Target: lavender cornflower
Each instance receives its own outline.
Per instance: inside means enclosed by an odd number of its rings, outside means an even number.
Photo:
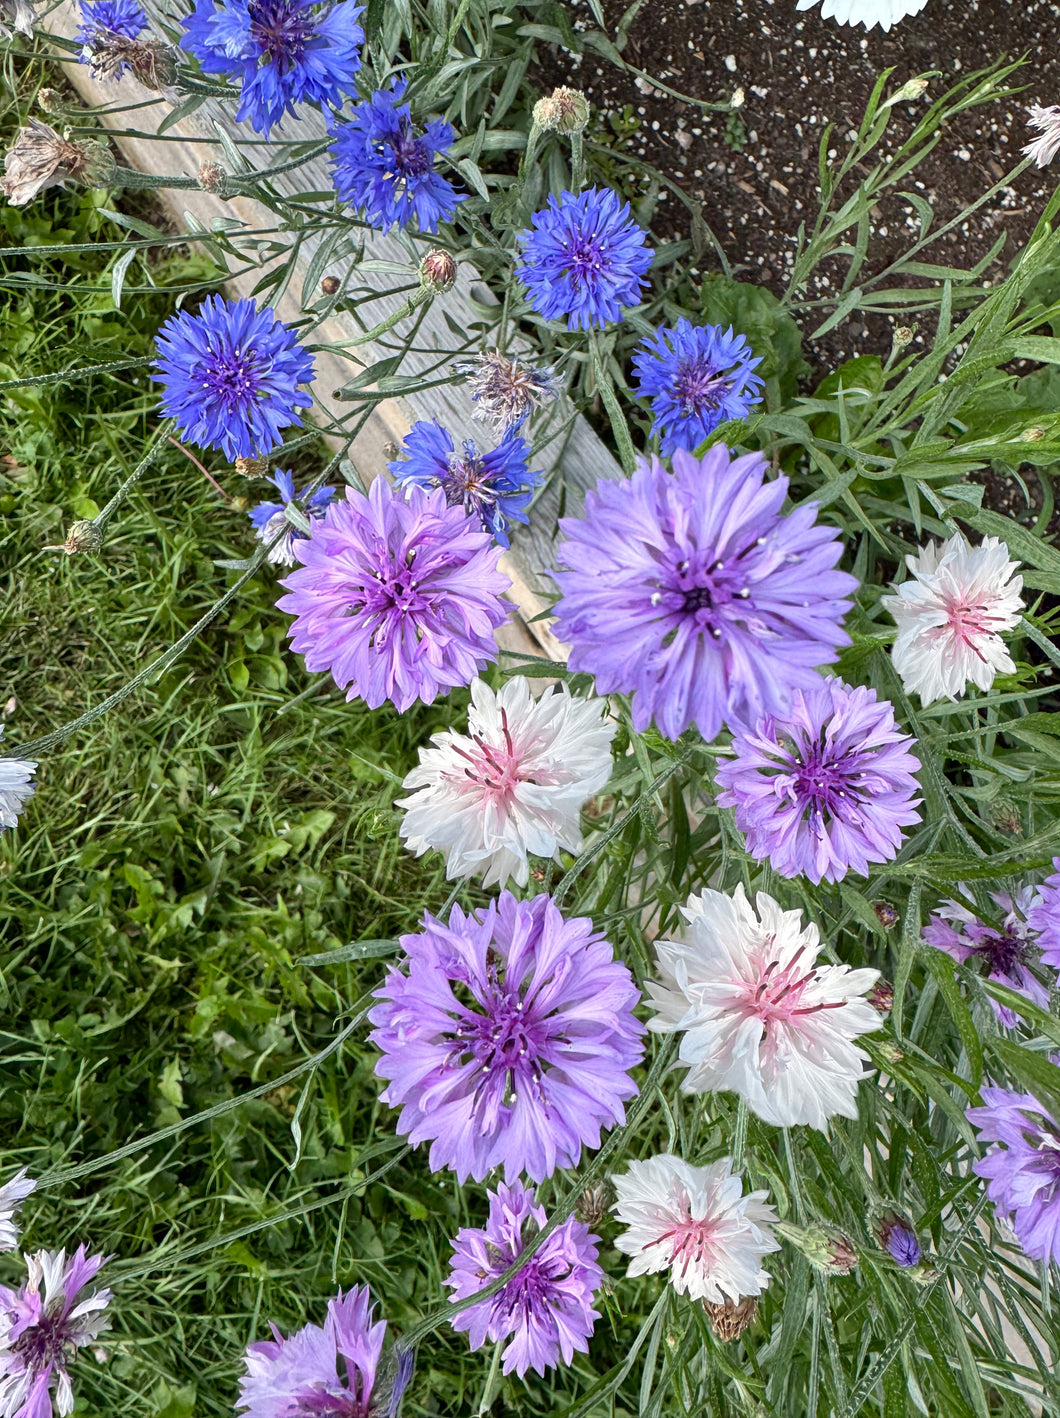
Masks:
[[[559,396],[555,372],[551,366],[539,367],[523,362],[521,355],[509,358],[498,351],[487,351],[454,363],[454,371],[468,377],[475,409],[472,416],[475,420],[488,421],[503,435],[516,432],[531,414]]]
[[[492,1168],[503,1165],[509,1181],[524,1171],[537,1182],[561,1167],[576,1167],[583,1147],[598,1148],[601,1129],[624,1121],[623,1102],[638,1091],[628,1072],[641,1060],[643,1027],[632,1014],[640,996],[625,965],[614,959],[612,948],[587,918],[565,919],[546,894],[521,902],[505,890],[489,907],[469,916],[454,905],[447,926],[427,913],[421,934],[403,936],[404,968],[391,967],[368,1017],[376,1027],[370,1039],[383,1053],[375,1072],[389,1081],[382,1100],[402,1109],[397,1128],[414,1145],[430,1140],[430,1169],[452,1168],[462,1184],[469,1176],[480,1182]]]
[[[1022,995],[1041,1008],[1048,1008],[1050,990],[1038,980],[1031,967],[1039,961],[1029,917],[1034,900],[1034,888],[1025,885],[1013,896],[1007,893],[991,893],[991,899],[1003,914],[1000,928],[985,923],[962,902],[947,900],[933,914],[920,934],[926,943],[946,953],[959,963],[978,962],[987,978]],[[1018,1013],[990,998],[990,1005],[1000,1024],[1013,1029],[1018,1023]],[[975,904],[966,886],[958,888],[967,903]]]
[[[109,41],[113,36],[135,41],[148,25],[146,14],[137,0],[81,0],[80,11],[82,22],[76,38],[84,47],[80,56],[80,63],[91,63],[93,58],[93,46],[102,39]],[[123,64],[113,77],[119,79],[128,66]]]
[[[399,104],[407,86],[405,78],[398,78],[389,89],[377,89],[370,98],[356,105],[349,120],[334,120],[329,129],[335,188],[340,202],[362,213],[368,225],[385,232],[396,224],[404,229],[414,217],[421,232],[436,233],[439,221],[452,221],[458,203],[466,199],[434,167],[435,155],[449,150],[455,139],[454,129],[442,119],[433,119],[418,135],[413,125],[410,104]]]
[[[699,460],[678,449],[670,474],[657,459],[641,464],[630,480],[603,480],[587,495],[584,517],[560,519],[565,539],[558,548],[559,563],[569,569],[553,573],[563,595],[556,607],[555,634],[572,645],[569,668],[596,675],[598,693],[632,692],[633,725],[640,733],[653,717],[663,735],[674,740],[693,722],[708,742],[731,720],[784,712],[796,688],[813,689],[820,681],[815,669],[834,660],[837,646],[849,643],[841,624],[857,581],[834,568],[843,550],[834,528],[817,524],[815,506],[805,503],[786,516],[781,511],[788,479],[765,480],[766,460],[757,453],[734,458],[720,444]]]
[[[719,806],[735,808],[737,827],[746,835],[748,852],[757,860],[768,860],[777,874],[789,878],[804,875],[814,882],[840,880],[851,870],[867,876],[870,863],[893,860],[901,845],[903,828],[919,822],[916,773],[921,765],[908,750],[914,739],[898,730],[890,702],[878,701],[874,690],[830,679],[811,690],[794,689],[787,711],[762,717],[753,729],[740,727],[733,736],[734,758],[720,763],[716,776]]]
[[[275,317],[272,309],[257,310],[252,300],[230,301],[216,295],[207,298],[196,315],[181,312],[163,325],[158,336],[159,358],[154,361],[155,379],[165,387],[160,403],[163,414],[176,420],[180,434],[203,447],[219,449],[231,460],[263,454],[282,442],[282,428],[303,423],[297,411],[311,406],[312,399],[298,387],[311,382],[314,375],[314,360],[300,347],[295,332]]]
[[[364,7],[348,0],[319,8],[310,0],[219,0],[198,0],[194,12],[183,20],[186,32],[180,46],[198,59],[204,73],[223,76],[242,87],[236,118],[267,136],[287,112],[294,115],[296,103],[309,102],[325,107],[340,107],[345,96],[356,94],[354,77],[361,66],[360,52],[365,37],[358,20]]]
[[[451,1324],[456,1331],[468,1331],[471,1350],[511,1337],[503,1352],[503,1372],[524,1376],[530,1367],[543,1376],[547,1368],[571,1363],[575,1352],[586,1352],[599,1313],[592,1308],[593,1295],[604,1277],[597,1260],[599,1238],[572,1216],[552,1233],[515,1276],[495,1295],[453,1317]],[[451,1270],[445,1284],[453,1288],[454,1302],[477,1294],[513,1264],[547,1220],[544,1208],[535,1204],[535,1191],[517,1182],[510,1187],[501,1182],[496,1192],[489,1192],[489,1218],[485,1228],[462,1228],[454,1241]]]
[[[406,498],[378,477],[367,496],[351,488],[327,508],[323,518],[313,523],[311,536],[292,543],[301,566],[281,583],[290,591],[277,606],[296,617],[290,631],[293,650],[304,655],[307,671],[329,670],[349,699],[362,698],[373,709],[390,699],[401,713],[418,699],[430,704],[440,692],[469,684],[497,655],[494,631],[508,618],[509,606],[500,598],[511,582],[496,568],[501,552],[460,508],[447,506],[444,491],[411,487]]]
[[[1054,857],[1052,863],[1054,870],[1037,888],[1027,916],[1027,927],[1037,934],[1037,943],[1043,963],[1060,971],[1060,857]]]
[[[682,317],[674,329],[664,328],[640,345],[632,357],[641,396],[651,400],[654,433],[660,437],[662,454],[667,457],[679,448],[692,452],[722,421],[744,418],[761,399],[762,379],[752,372],[762,361],[754,356],[743,335],[736,335],[731,327],[725,332],[720,325],[695,326]]]
[[[22,1169],[0,1188],[0,1251],[9,1251],[17,1249],[19,1237],[19,1230],[14,1218],[21,1204],[36,1188],[36,1180],[28,1178],[26,1169]]]
[[[379,1362],[387,1327],[385,1321],[372,1322],[372,1308],[368,1287],[356,1287],[329,1300],[323,1327],[308,1323],[286,1339],[272,1324],[273,1339],[249,1344],[245,1356],[246,1373],[241,1379],[237,1408],[245,1411],[242,1418],[366,1418],[381,1411],[373,1401]]]
[[[0,832],[15,827],[26,802],[36,792],[32,780],[37,768],[37,762],[10,757],[0,757]],[[0,723],[0,739],[3,735],[4,726]]]
[[[449,506],[460,506],[503,547],[508,547],[510,522],[527,523],[526,509],[544,474],[528,471],[529,444],[517,436],[506,437],[495,449],[479,454],[472,440],[464,440],[461,454],[455,451],[452,435],[435,421],[417,421],[402,443],[406,458],[388,463],[388,468],[398,485],[443,489]]]
[[[908,1268],[917,1266],[920,1262],[922,1253],[918,1238],[913,1228],[893,1211],[887,1211],[882,1217],[876,1229],[876,1233],[880,1243],[899,1267]]]
[[[275,564],[291,566],[298,562],[293,549],[296,540],[305,538],[307,534],[291,524],[285,516],[285,509],[296,497],[292,472],[278,471],[269,479],[280,492],[281,502],[261,502],[252,507],[247,514],[255,529],[255,538],[267,545],[281,530],[285,533],[268,554],[268,562]],[[309,520],[319,519],[336,494],[336,489],[323,485],[310,495],[304,509]]]
[[[985,1156],[974,1164],[973,1170],[988,1181],[987,1194],[1001,1215],[1010,1220],[1020,1246],[1031,1259],[1060,1263],[1060,1123],[1034,1096],[994,1087],[985,1087],[981,1090],[984,1106],[968,1108],[965,1115],[980,1134],[980,1141],[992,1143]]]
[[[519,235],[524,263],[514,272],[526,287],[530,308],[547,320],[568,316],[568,330],[597,328],[621,319],[623,311],[639,304],[653,256],[642,229],[631,217],[629,203],[622,204],[614,191],[594,187],[575,195],[568,191],[549,197],[548,208],[532,215],[533,229]]]
[[[69,1367],[78,1349],[94,1344],[99,1334],[109,1327],[105,1312],[112,1293],[107,1289],[99,1289],[80,1299],[81,1292],[107,1261],[102,1255],[88,1257],[82,1245],[68,1260],[65,1251],[40,1251],[26,1256],[27,1278],[18,1290],[0,1285],[0,1413],[11,1418],[51,1418],[54,1400],[60,1414],[69,1414],[75,1405]]]

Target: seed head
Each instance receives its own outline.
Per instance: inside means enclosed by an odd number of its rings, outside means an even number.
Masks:
[[[213,162],[207,162],[200,167],[198,174],[199,185],[203,190],[215,195],[224,196],[226,193],[228,173],[220,164]]]
[[[333,275],[328,275],[323,278],[321,282],[321,291],[326,296],[332,296],[338,293],[341,284],[339,278]]]
[[[82,54],[95,80],[105,82],[117,80],[129,69],[140,84],[152,91],[170,94],[176,81],[178,52],[171,46],[156,40],[135,39],[99,26],[91,43],[83,47]]]
[[[452,289],[456,279],[456,262],[448,252],[436,249],[432,249],[426,254],[421,262],[419,270],[421,285],[424,289],[439,293],[444,293]]]
[[[93,140],[73,141],[32,116],[18,133],[14,145],[5,153],[5,175],[0,178],[0,189],[12,206],[26,205],[44,190],[68,180],[75,180],[88,187],[106,187],[114,177],[116,165],[110,151],[103,143]]]
[[[541,99],[534,105],[533,120],[536,126],[543,131],[557,131],[567,135],[582,132],[587,126],[591,111],[589,102],[582,92],[560,85],[550,95]]]
[[[703,1307],[710,1320],[714,1334],[725,1343],[739,1338],[757,1317],[759,1303],[757,1297],[743,1297],[737,1302],[727,1299],[720,1303],[703,1301]]]

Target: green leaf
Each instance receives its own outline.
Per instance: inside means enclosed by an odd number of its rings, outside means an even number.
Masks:
[[[939,987],[939,991],[955,1025],[968,1058],[969,1067],[974,1084],[978,1089],[983,1073],[983,1054],[979,1033],[955,976],[952,961],[942,952],[929,948],[922,953],[923,961]]]
[[[1008,1039],[998,1037],[991,1040],[991,1051],[1004,1065],[1020,1086],[1032,1095],[1056,1117],[1060,1117],[1060,1069],[1046,1055],[1032,1051]]]
[[[734,331],[745,336],[754,351],[762,360],[756,371],[770,389],[770,406],[779,409],[795,397],[800,379],[809,369],[802,355],[802,337],[798,326],[776,297],[766,287],[735,281],[716,272],[704,277],[700,298],[701,313],[707,321],[733,327]]]

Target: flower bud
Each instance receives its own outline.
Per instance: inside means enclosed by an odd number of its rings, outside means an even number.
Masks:
[[[75,521],[71,526],[65,541],[61,545],[45,547],[44,550],[61,550],[68,555],[88,552],[93,553],[99,550],[104,540],[102,529],[92,520],[83,519]]]
[[[419,270],[421,286],[425,289],[438,293],[443,293],[452,289],[456,279],[456,262],[448,252],[432,248],[422,259]]]
[[[816,1268],[830,1275],[846,1275],[858,1264],[858,1255],[851,1240],[843,1233],[833,1228],[816,1225],[806,1228],[782,1221],[776,1225],[777,1232],[798,1248]]]
[[[912,1268],[920,1263],[922,1253],[918,1238],[912,1226],[892,1210],[883,1214],[875,1229],[881,1247],[888,1252],[897,1265],[903,1268]]]
[[[237,457],[234,464],[235,472],[247,478],[268,476],[269,468],[269,458],[265,456],[257,456],[253,457]]]
[[[200,188],[214,195],[224,196],[226,192],[228,174],[223,166],[215,162],[207,162],[200,167],[197,177]]]
[[[328,275],[323,278],[321,282],[321,292],[326,296],[332,296],[338,293],[341,283],[338,277],[332,275]]]
[[[874,904],[874,911],[880,924],[886,929],[890,929],[898,923],[899,915],[894,906],[884,900]]]
[[[998,797],[990,806],[990,817],[993,824],[997,829],[1012,836],[1018,836],[1022,835],[1023,828],[1021,816],[1018,805],[1011,799],[1006,797]]]
[[[758,1312],[758,1301],[756,1297],[744,1297],[737,1303],[727,1299],[721,1303],[702,1301],[704,1310],[709,1318],[714,1334],[725,1343],[739,1338],[754,1321]]]
[[[555,89],[551,95],[538,100],[533,109],[533,122],[542,131],[556,131],[568,135],[584,131],[588,123],[591,111],[590,105],[585,95],[577,90],[562,86]]]
[[[614,1191],[609,1182],[603,1181],[585,1188],[579,1197],[575,1210],[577,1219],[592,1228],[600,1226],[607,1216],[614,1199]]]
[[[866,996],[867,1001],[876,1012],[885,1018],[892,1010],[894,998],[894,989],[892,983],[880,978]]]
[[[883,109],[901,102],[910,102],[920,97],[929,87],[929,81],[925,78],[915,78],[908,81],[882,105]]]
[[[1046,435],[1046,430],[1038,426],[1033,426],[1023,431],[1021,437],[1022,441],[1031,442],[1035,442],[1043,440]]]
[[[899,349],[904,348],[910,344],[914,337],[914,330],[908,327],[902,326],[896,328],[893,334],[893,342],[895,347]]]

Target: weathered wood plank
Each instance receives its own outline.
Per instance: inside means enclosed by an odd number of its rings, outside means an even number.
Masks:
[[[565,659],[562,648],[541,621],[526,625],[545,605],[550,582],[542,574],[553,562],[555,519],[562,492],[568,512],[579,510],[586,490],[603,477],[621,476],[617,463],[589,425],[564,395],[534,422],[535,466],[547,472],[547,483],[531,512],[531,526],[517,529],[504,563],[523,622],[522,632],[506,648],[534,648]],[[222,127],[252,167],[263,168],[276,161],[275,150],[245,142],[252,130],[233,121],[234,106],[211,100],[160,139],[122,136],[118,143],[123,163],[141,172],[195,177],[206,160],[227,165],[214,125]],[[461,385],[444,385],[414,394],[409,401],[397,396],[377,401],[351,449],[351,458],[366,481],[385,470],[387,443],[399,444],[416,418],[438,418],[458,439],[484,436],[484,425],[471,422],[472,403]],[[401,374],[417,375],[430,367],[455,344],[446,313],[463,329],[475,322],[471,296],[480,304],[494,300],[469,261],[460,261],[455,287],[426,307],[414,347],[402,363]],[[131,114],[106,111],[150,97],[130,75],[116,84],[97,84],[84,64],[66,63],[65,72],[87,105],[103,108],[99,120],[110,129],[137,127],[149,133],[171,109],[164,101]],[[157,196],[181,231],[189,230],[185,212],[208,229],[216,218],[238,218],[248,230],[275,226],[275,217],[262,204],[241,195],[227,201],[199,189],[159,189]],[[330,314],[313,330],[311,340],[338,345],[353,340],[400,309],[408,297],[388,291],[400,278],[379,275],[381,296],[368,307],[363,328],[347,311]],[[336,401],[333,392],[356,375],[358,366],[329,351],[316,354],[317,376],[313,394],[330,417],[349,416],[353,405]],[[328,159],[323,156],[270,180],[283,195],[332,188]],[[300,289],[318,243],[310,237],[302,245],[294,277],[279,301],[272,303],[279,317],[289,322],[304,317]],[[415,257],[401,236],[366,232],[365,259],[395,262],[407,267],[413,280]],[[288,120],[276,136],[310,142],[327,134],[322,115],[304,106],[299,121]],[[54,33],[72,38],[79,23],[76,3],[65,0],[47,16]],[[357,358],[367,367],[388,355],[384,338],[357,348]],[[232,294],[248,295],[261,273],[234,275],[229,284]],[[331,261],[321,272],[342,276],[345,262]],[[526,340],[516,340],[511,350],[529,348]],[[415,315],[398,327],[399,333],[410,326]]]

